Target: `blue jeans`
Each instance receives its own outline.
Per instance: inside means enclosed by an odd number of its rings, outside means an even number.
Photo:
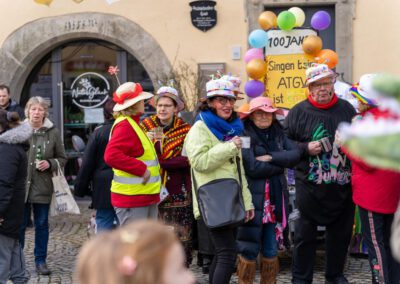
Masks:
[[[267,223],[262,225],[262,230],[260,238],[259,251],[245,252],[242,253],[242,256],[248,260],[256,260],[259,252],[260,251],[263,257],[267,258],[271,258],[277,256],[278,248],[276,238],[275,229],[276,223]]]
[[[96,212],[96,217],[97,233],[104,231],[110,230],[114,228],[114,221],[118,220],[117,216],[113,208],[108,208],[110,209],[97,209]]]
[[[47,249],[49,236],[49,232],[48,217],[50,204],[26,203],[24,211],[24,218],[20,233],[20,239],[21,247],[24,248],[25,238],[25,232],[29,219],[30,211],[33,207],[33,212],[35,232],[35,246],[34,251],[35,261],[36,265],[41,264],[46,262],[47,254]]]

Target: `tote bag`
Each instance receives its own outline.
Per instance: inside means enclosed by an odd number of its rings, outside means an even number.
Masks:
[[[197,185],[193,171],[192,172],[193,180],[199,206],[200,212],[206,226],[210,229],[215,229],[227,227],[235,227],[240,225],[244,222],[246,215],[242,194],[242,183],[240,167],[240,161],[239,157],[236,157],[236,162],[239,176],[240,184],[238,183],[236,179],[228,178],[217,179],[209,182],[197,188]]]
[[[53,173],[52,181],[54,190],[50,206],[50,215],[55,216],[66,213],[75,214],[80,214],[80,210],[72,194],[68,184],[62,172],[59,162],[56,159],[57,165],[57,171]]]

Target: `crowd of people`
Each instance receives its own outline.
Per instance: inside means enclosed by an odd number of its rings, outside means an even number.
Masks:
[[[358,100],[358,109],[336,96],[334,89],[336,74],[324,64],[315,64],[306,70],[307,98],[293,107],[286,116],[267,96],[251,99],[248,109],[237,112],[233,108],[240,97],[240,79],[230,75],[214,78],[206,83],[206,92],[199,105],[192,125],[182,120],[179,113],[186,107],[178,91],[171,85],[162,86],[155,94],[144,92],[139,83],[129,82],[121,84],[104,106],[105,123],[95,129],[89,140],[75,184],[74,194],[78,196],[92,195],[92,205],[96,211],[97,236],[85,243],[78,257],[76,276],[80,284],[103,283],[165,283],[196,283],[188,268],[192,262],[194,249],[198,251],[197,260],[209,277],[209,284],[228,284],[235,270],[240,284],[253,284],[259,261],[262,284],[275,283],[279,272],[278,250],[284,240],[290,211],[287,184],[287,169],[295,169],[295,192],[294,237],[292,265],[292,284],[312,283],[319,225],[325,227],[325,284],[349,284],[344,274],[344,267],[353,230],[355,204],[360,216],[362,237],[367,247],[373,283],[400,283],[399,263],[393,258],[390,248],[390,229],[400,198],[400,174],[367,166],[343,146],[338,128],[339,124],[371,116],[378,118],[389,114],[379,108],[371,84],[373,74],[364,75],[352,89],[354,97]],[[0,269],[0,282],[27,283],[23,253],[25,232],[32,211],[35,230],[34,254],[37,273],[43,275],[51,274],[46,262],[49,235],[48,218],[53,188],[51,181],[52,172],[65,165],[66,157],[60,133],[48,118],[48,103],[41,97],[31,97],[25,108],[26,121],[21,122],[11,98],[3,99],[3,93],[9,94],[8,87],[0,85]],[[204,210],[206,201],[225,209],[224,200],[203,200],[198,191],[222,180],[229,180],[240,187],[237,201],[243,212],[240,222],[212,227],[209,221],[221,218]],[[154,105],[156,113],[141,120],[148,98]]]

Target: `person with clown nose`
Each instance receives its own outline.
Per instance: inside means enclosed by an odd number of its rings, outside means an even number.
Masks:
[[[160,167],[153,144],[139,125],[140,115],[144,113],[144,100],[151,98],[154,94],[144,92],[140,84],[132,82],[127,82],[118,87],[113,95],[113,99],[116,104],[113,109],[114,113],[115,121],[111,130],[110,139],[105,152],[104,157],[105,162],[113,169],[114,175],[111,187],[111,201],[121,225],[140,219],[157,219],[158,212],[157,205],[160,200],[160,190],[161,186]]]

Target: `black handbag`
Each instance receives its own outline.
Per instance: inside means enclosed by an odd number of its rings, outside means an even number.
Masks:
[[[244,222],[246,215],[242,194],[242,182],[239,157],[236,157],[236,163],[239,175],[240,185],[235,178],[225,178],[213,180],[205,184],[198,188],[193,171],[192,172],[193,181],[200,212],[206,226],[210,229],[216,229],[224,227],[235,227],[240,225]]]

